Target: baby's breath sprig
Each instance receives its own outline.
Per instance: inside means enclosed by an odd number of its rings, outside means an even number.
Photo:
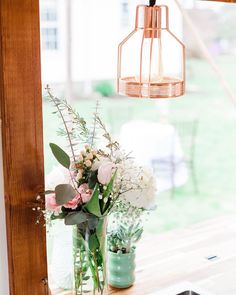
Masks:
[[[36,220],[36,224],[39,224],[41,220],[44,216],[44,212],[45,204],[44,197],[43,199],[41,194],[39,194],[36,196],[36,200],[37,206],[32,208],[33,211],[37,211],[38,214]]]

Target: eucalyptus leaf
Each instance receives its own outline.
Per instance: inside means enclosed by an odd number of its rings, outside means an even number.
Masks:
[[[55,193],[55,191],[51,190],[48,190],[38,193],[39,196],[45,196],[49,194]]]
[[[89,215],[88,222],[88,227],[90,230],[94,230],[97,226],[99,221],[99,218],[98,217],[93,215]]]
[[[71,200],[76,196],[76,192],[74,188],[69,184],[61,184],[57,186],[56,185],[55,191],[56,199],[56,203],[59,205],[63,205],[67,203],[67,202]]]
[[[44,193],[44,195],[55,193],[55,191],[53,190],[46,190]]]
[[[61,165],[68,169],[70,168],[70,158],[68,154],[57,145],[53,143],[51,143],[49,144],[52,152],[54,156]]]
[[[65,224],[68,225],[75,225],[83,223],[87,221],[87,214],[83,212],[80,211],[80,212],[69,213],[65,218]]]

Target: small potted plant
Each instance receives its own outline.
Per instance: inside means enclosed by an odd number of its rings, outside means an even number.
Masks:
[[[133,285],[135,278],[135,250],[136,246],[135,245],[140,239],[142,235],[143,231],[143,227],[138,223],[133,225],[121,224],[118,228],[111,231],[108,236],[108,262],[109,284],[112,286],[118,288],[127,288]]]
[[[153,176],[149,171],[144,169],[141,167],[136,167],[134,163],[125,169],[127,177],[126,186],[127,190],[122,195],[121,199],[115,204],[108,232],[108,282],[110,286],[117,288],[127,288],[133,285],[135,280],[135,251],[137,242],[141,239],[143,231],[143,222],[144,218],[149,212],[155,208],[155,199],[156,191],[155,180]],[[133,182],[132,179],[136,179],[139,178],[138,186]]]

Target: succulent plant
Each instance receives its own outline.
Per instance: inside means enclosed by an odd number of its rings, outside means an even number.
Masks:
[[[108,247],[109,251],[117,253],[129,253],[135,250],[135,244],[139,241],[141,237],[143,232],[143,228],[141,224],[137,223],[138,224],[131,224],[133,225],[125,224],[120,224],[117,228],[113,230],[108,233]]]

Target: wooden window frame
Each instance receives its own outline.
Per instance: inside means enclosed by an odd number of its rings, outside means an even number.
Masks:
[[[2,122],[3,171],[4,179],[4,191],[6,214],[8,253],[10,295],[43,295],[48,294],[47,281],[46,234],[44,226],[35,226],[35,213],[29,205],[37,191],[43,188],[44,184],[43,134],[41,82],[40,47],[39,4],[39,0],[0,0],[0,115]]]

